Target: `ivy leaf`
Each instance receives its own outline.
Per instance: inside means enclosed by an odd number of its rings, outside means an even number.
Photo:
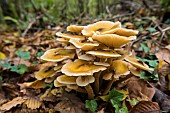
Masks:
[[[21,58],[25,60],[29,60],[31,58],[30,53],[31,52],[25,52],[18,50],[17,52],[16,50],[16,55]]]
[[[145,53],[148,53],[150,50],[150,48],[146,46],[148,45],[145,43],[140,43],[140,47],[137,49],[143,51],[143,49]]]
[[[96,111],[98,105],[97,104],[96,100],[86,100],[85,103],[85,107],[91,110],[91,112],[95,113],[94,112]]]
[[[156,29],[152,27],[148,27],[147,29],[146,27],[146,30],[152,33],[152,32],[156,32],[157,30]]]
[[[10,69],[11,68],[11,64],[7,62],[6,62],[2,64],[0,64],[0,66],[1,66],[7,69]]]
[[[17,65],[11,66],[10,70],[17,73],[23,75],[21,74],[25,74],[24,73],[29,71],[27,66],[24,64],[21,64]]]

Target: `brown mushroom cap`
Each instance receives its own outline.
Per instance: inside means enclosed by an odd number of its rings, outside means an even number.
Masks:
[[[114,57],[118,57],[122,56],[115,51],[89,51],[85,53],[90,54],[96,56],[100,58],[110,58]]]
[[[126,57],[125,60],[129,62],[129,63],[135,67],[143,70],[148,70],[146,71],[151,70],[153,69],[149,68],[150,67],[141,61],[132,57]]]
[[[95,47],[99,46],[99,43],[82,43],[79,41],[75,39],[70,39],[69,42],[73,44],[76,48],[78,48],[82,50],[91,50]]]
[[[83,31],[84,26],[81,26],[71,25],[67,27],[67,31],[74,32],[81,33],[82,29]]]
[[[76,84],[76,81],[77,77],[64,75],[60,75],[62,76],[57,77],[57,81],[60,83],[68,85],[66,84]]]
[[[113,75],[113,73],[111,72],[109,73],[104,74],[103,79],[106,80],[111,80]]]
[[[102,32],[112,29],[115,25],[115,23],[114,22],[106,21],[100,21],[98,22],[97,22],[93,24],[91,24],[83,28],[85,29],[82,30],[82,34],[85,36],[91,36],[97,31]]]
[[[44,53],[45,54],[41,56],[42,61],[43,60],[50,61],[59,62],[66,59],[70,58],[74,58],[75,52],[74,54],[74,50],[69,49],[57,48],[56,49],[52,49],[48,50]]]
[[[59,32],[57,32],[56,35],[60,37],[65,38],[67,40],[74,39],[81,40],[85,40],[85,37],[83,36],[78,35],[66,34]]]
[[[41,80],[45,78],[50,77],[56,74],[56,70],[55,72],[54,67],[46,67],[42,69],[37,72],[35,72],[35,78],[39,80]]]
[[[73,62],[70,62],[64,65],[63,66],[61,70],[61,72],[67,75],[68,76],[82,76],[93,75],[93,73],[101,71],[106,69],[106,67],[104,66],[99,66],[91,64],[89,62],[78,59]]]
[[[76,80],[77,85],[80,86],[87,86],[89,84],[94,82],[95,80],[96,79],[92,76],[79,76]]]
[[[93,61],[94,60],[94,56],[86,54],[82,54],[84,55],[78,55],[78,59],[84,60],[87,61]]]
[[[124,45],[125,44],[126,44],[132,40],[133,38],[122,36],[121,36],[114,34],[105,34],[101,35],[93,35],[92,37],[93,39],[98,41],[110,47],[113,47],[118,48]]]
[[[126,37],[137,35],[139,31],[130,29],[122,28],[116,28],[108,31],[106,31],[101,34],[116,34],[122,36],[128,36]]]
[[[58,82],[56,78],[54,81],[54,85],[55,87],[59,87],[66,86],[66,85]]]
[[[57,38],[56,40],[63,43],[68,43],[69,41],[64,38]]]
[[[141,72],[140,74],[141,70],[139,69],[138,69],[130,64],[129,67],[130,72],[134,75],[136,76],[140,76]]]
[[[128,70],[128,66],[126,62],[121,60],[114,60],[111,65],[111,69],[114,70],[115,74],[114,73],[114,78],[118,78],[122,75],[126,75],[130,73],[129,68]]]

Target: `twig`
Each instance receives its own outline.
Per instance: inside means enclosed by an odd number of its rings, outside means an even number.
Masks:
[[[32,26],[36,21],[37,20],[38,20],[44,16],[45,15],[40,15],[38,16],[33,20],[29,23],[28,27],[26,28],[22,34],[22,37],[24,37]]]

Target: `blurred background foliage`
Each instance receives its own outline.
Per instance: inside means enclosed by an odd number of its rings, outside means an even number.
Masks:
[[[114,15],[119,14],[121,14],[121,11],[131,13],[129,12],[137,11],[141,8],[143,7],[144,8],[148,6],[150,7],[150,3],[146,5],[146,2],[151,2],[152,5],[157,2],[162,4],[161,11],[163,8],[163,12],[166,8],[166,13],[169,9],[170,4],[170,0],[152,0],[148,1],[144,0],[113,0],[0,0],[0,25],[1,29],[0,30],[7,30],[9,25],[14,26],[16,26],[16,29],[22,30],[26,29],[31,21],[37,21],[38,19],[39,26],[43,27],[46,22],[50,23],[54,23],[64,21],[62,22],[67,21],[67,22],[81,20],[81,18],[86,18],[90,19],[99,18],[110,18]],[[154,7],[151,7],[152,10],[154,10]]]

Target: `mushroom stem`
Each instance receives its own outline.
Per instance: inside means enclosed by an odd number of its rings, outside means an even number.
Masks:
[[[106,95],[110,90],[112,86],[113,82],[114,84],[115,79],[113,77],[112,80],[110,80],[106,88],[102,94],[102,95]]]
[[[100,86],[100,82],[99,84],[100,80],[100,77],[101,71],[97,73],[96,72],[94,76],[95,78],[94,86],[95,84],[94,88],[95,86],[95,94],[97,95],[99,92]]]
[[[85,85],[85,88],[88,94],[88,99],[93,99],[94,97],[94,93],[92,88],[89,83],[86,87]]]
[[[73,89],[76,91],[82,93],[87,93],[87,91],[86,90],[79,87],[77,89]]]

